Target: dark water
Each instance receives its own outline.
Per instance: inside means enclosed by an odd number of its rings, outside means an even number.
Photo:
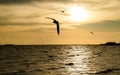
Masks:
[[[105,46],[93,45],[89,46],[87,45],[38,45],[34,46],[30,45],[29,46],[21,45],[18,45],[14,46],[0,46],[0,75],[120,75],[120,46]]]

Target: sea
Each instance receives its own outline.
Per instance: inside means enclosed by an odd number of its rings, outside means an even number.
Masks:
[[[0,75],[120,75],[120,46],[102,45],[0,45]]]

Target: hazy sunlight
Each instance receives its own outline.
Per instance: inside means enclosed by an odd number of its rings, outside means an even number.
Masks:
[[[82,7],[76,6],[72,6],[74,7],[69,8],[69,12],[71,20],[74,21],[83,21],[88,19],[90,15],[89,11],[86,9]]]

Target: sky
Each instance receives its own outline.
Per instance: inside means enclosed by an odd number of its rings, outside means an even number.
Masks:
[[[120,11],[120,0],[0,0],[0,44],[48,44],[97,44],[104,43],[108,41],[111,41],[120,42],[120,15],[119,17]],[[56,25],[52,23],[52,20],[44,18],[46,17],[50,17],[56,19],[60,24],[60,35],[57,35],[56,29]],[[83,12],[83,9],[82,11],[76,10],[73,11],[73,14],[70,13],[71,9],[75,6],[87,10],[87,13]],[[84,19],[81,19],[82,15],[88,16]],[[91,35],[90,31],[94,33],[94,35]],[[76,18],[77,17],[79,18],[76,20],[72,18]],[[64,13],[60,11],[65,11]],[[74,15],[77,14],[77,16]]]

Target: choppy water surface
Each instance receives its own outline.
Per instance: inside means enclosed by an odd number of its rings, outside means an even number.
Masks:
[[[119,75],[120,73],[120,46],[108,46],[90,45],[92,46],[84,45],[40,45],[28,46],[26,45],[22,46],[19,45],[15,46],[0,46],[0,75]]]

